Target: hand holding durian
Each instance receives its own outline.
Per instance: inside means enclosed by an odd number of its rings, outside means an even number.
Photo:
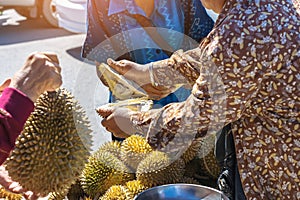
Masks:
[[[108,105],[104,105],[97,109],[98,114],[104,118],[101,122],[102,126],[106,127],[106,130],[112,133],[117,137],[122,138],[126,138],[137,131],[134,128],[132,123],[129,117],[135,114],[135,112],[128,108],[120,107],[113,107]]]
[[[9,86],[17,89],[21,91],[25,94],[34,102],[43,92],[48,91],[53,91],[59,87],[62,84],[61,69],[59,65],[59,61],[57,55],[53,53],[47,52],[49,53],[35,53],[30,55],[21,69],[17,71],[11,80],[7,79],[7,83],[10,82]]]
[[[34,104],[33,104],[42,93],[46,91],[55,91],[62,83],[61,70],[58,59],[56,54],[48,52],[43,53],[39,52],[37,53],[32,53],[26,60],[23,66],[17,71],[13,77],[5,80],[0,86],[0,134],[1,138],[0,155],[0,165],[5,161],[10,152],[15,146],[14,144],[16,139],[22,130],[25,122],[34,108]],[[34,200],[38,198],[33,192],[29,191],[30,189],[24,187],[11,179],[12,173],[8,174],[5,166],[0,166],[0,194],[0,198],[11,199],[21,199],[23,195],[26,199]],[[23,170],[23,169],[20,170],[20,174]]]
[[[176,90],[179,86],[171,89],[164,86],[158,85],[153,84],[153,80],[151,80],[151,76],[150,69],[151,64],[143,65],[138,64],[127,60],[115,61],[111,59],[107,60],[108,65],[103,63],[99,64],[97,68],[97,72],[98,76],[105,85],[107,85],[118,100],[123,100],[127,99],[134,98],[146,97],[150,99],[160,99],[167,96],[167,95]]]

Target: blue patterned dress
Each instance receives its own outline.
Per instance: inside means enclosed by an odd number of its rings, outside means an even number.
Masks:
[[[147,17],[144,11],[131,0],[89,0],[88,5],[88,20],[87,33],[82,52],[82,57],[93,61],[106,62],[107,58],[112,58],[118,60],[124,58],[142,64],[144,64],[164,59],[168,57],[152,39],[131,14],[138,14]],[[148,17],[157,28],[159,28],[159,32],[166,42],[167,41],[174,50],[181,49],[192,49],[209,33],[213,26],[214,22],[209,16],[199,0],[154,0],[154,8],[152,14]],[[154,102],[155,107],[161,107],[172,102],[184,101],[191,91],[181,87],[179,90],[160,100]]]

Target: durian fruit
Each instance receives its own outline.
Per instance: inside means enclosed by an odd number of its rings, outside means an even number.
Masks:
[[[77,180],[75,184],[71,185],[71,186],[67,194],[67,196],[68,200],[74,200],[83,199],[85,196],[85,194],[79,180]]]
[[[217,178],[219,175],[221,169],[217,161],[214,153],[215,143],[215,135],[213,134],[211,134],[204,137],[201,143],[201,146],[198,151],[196,157],[199,158],[199,163],[201,170],[202,168],[203,173],[208,175],[212,177],[213,178]]]
[[[126,79],[126,78],[115,71],[108,65],[104,63],[100,63],[100,64],[97,68],[97,73],[101,78],[102,81],[104,79],[110,90],[116,98],[116,99],[120,100],[124,100],[132,98],[135,98],[148,97],[148,96],[145,91],[132,81]]]
[[[201,142],[202,138],[197,138],[192,141],[190,145],[187,149],[181,156],[182,159],[184,160],[185,164],[189,163],[197,154],[202,144],[201,145],[202,141]]]
[[[126,195],[125,189],[124,189],[125,187],[121,185],[114,185],[110,187],[100,199],[101,200],[127,200]]]
[[[141,97],[143,98],[138,98],[122,100],[117,101],[113,103],[109,103],[105,105],[107,106],[112,107],[122,107],[127,108],[133,111],[146,111],[150,110],[153,106],[153,101],[148,99],[149,98]]]
[[[56,193],[50,193],[50,194],[47,198],[47,200],[64,200],[65,198],[65,194],[63,193],[64,194]]]
[[[101,81],[103,81],[105,85],[107,85],[117,100],[125,100],[133,98],[144,98],[148,99],[149,96],[146,93],[143,89],[134,82],[125,78],[124,76],[118,73],[108,65],[104,63],[99,63],[101,64],[97,66],[97,74]],[[176,84],[172,87],[168,88],[170,92],[174,92],[175,91],[183,85],[184,84]]]
[[[145,190],[148,189],[146,186],[142,185],[140,181],[136,180],[132,180],[134,181],[129,181],[124,185],[114,185],[109,188],[106,192],[100,199],[101,200],[133,200],[136,195]]]
[[[197,176],[201,173],[203,173],[200,171],[204,171],[200,168],[200,160],[199,158],[195,158],[186,164],[184,176],[194,178],[198,178]]]
[[[185,165],[184,161],[180,158],[174,161],[167,154],[163,152],[157,151],[153,151],[141,161],[138,166],[136,174],[137,180],[138,180],[142,183],[141,184],[146,186],[147,187],[152,187],[165,184],[176,183],[180,181],[181,181],[182,177],[183,177]]]
[[[186,165],[184,176],[195,180],[200,184],[203,185],[210,187],[216,188],[217,179],[211,176],[207,171],[208,170],[201,168],[203,167],[201,163],[203,161],[196,157]]]
[[[121,147],[121,158],[124,163],[132,169],[135,174],[138,165],[142,159],[146,157],[149,153],[153,151],[151,146],[150,146],[145,138],[141,136],[137,135],[131,135],[131,136],[127,138],[122,142]]]
[[[181,183],[192,184],[199,184],[197,185],[201,184],[195,179],[191,177],[184,176],[181,181]]]
[[[86,163],[90,154],[91,138],[91,134],[90,123],[85,113],[80,105],[68,91],[62,88],[52,92],[45,92],[38,98],[35,104],[35,109],[26,122],[23,131],[17,139],[15,144],[15,148],[11,153],[5,164],[8,172],[12,179],[20,183],[24,189],[31,191],[42,196],[46,196],[51,192],[59,194],[66,194],[69,188],[76,180],[80,175],[85,163]]]
[[[119,141],[113,140],[115,141],[110,141],[106,142],[100,146],[98,150],[97,150],[98,152],[101,151],[112,153],[113,155],[119,158],[121,158],[121,142]]]
[[[111,153],[103,151],[97,151],[90,157],[88,162],[83,170],[82,175],[80,180],[82,187],[86,194],[93,198],[101,196],[113,185],[121,185],[126,183],[126,182],[134,179],[134,175],[128,172],[129,170],[124,163]]]
[[[4,188],[1,185],[0,188],[0,198],[6,200],[22,200],[23,198],[24,197],[20,194],[17,194],[9,191]]]
[[[127,200],[131,200],[138,194],[142,192],[147,189],[149,188],[142,184],[141,183],[141,182],[137,180],[132,180],[134,181],[130,181],[126,183],[124,189],[125,189],[126,197]]]

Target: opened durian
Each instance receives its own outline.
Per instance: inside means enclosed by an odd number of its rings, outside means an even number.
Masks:
[[[180,158],[176,160],[175,161],[170,158],[166,153],[158,151],[153,151],[148,155],[140,162],[138,166],[136,175],[137,179],[142,183],[140,184],[147,186],[147,187],[151,187],[165,184],[176,183],[182,180],[182,179],[184,172],[185,165],[184,161]]]
[[[147,140],[143,137],[138,135],[131,135],[131,136],[127,138],[122,142],[121,147],[121,160],[128,166],[132,169],[135,174],[137,167],[141,160],[147,156],[152,150],[152,147],[148,144]]]
[[[126,182],[134,179],[134,175],[130,173],[128,168],[126,167],[124,163],[111,153],[103,151],[97,151],[90,157],[88,162],[85,166],[80,181],[82,186],[84,190],[90,197],[95,198],[102,195],[113,185],[125,184]]]
[[[51,192],[59,194],[66,194],[69,188],[79,177],[84,166],[88,159],[91,145],[91,136],[90,123],[85,113],[80,105],[68,91],[64,89],[59,89],[54,92],[46,92],[39,97],[35,104],[35,109],[26,122],[22,132],[16,141],[16,146],[9,157],[6,162],[6,168],[13,180],[18,182],[26,189],[42,196],[46,196]]]
[[[138,85],[134,82],[125,78],[123,75],[121,75],[113,69],[108,65],[104,63],[100,63],[97,67],[97,75],[99,76],[100,80],[104,82],[104,84],[108,86],[110,90],[113,94],[117,100],[125,100],[130,99],[141,98],[148,99],[149,97],[143,89]],[[168,88],[169,92],[171,93],[175,91],[183,85],[184,84],[177,84],[172,87]]]
[[[121,75],[119,74],[115,71],[108,65],[104,63],[101,63],[101,64],[97,66],[97,72],[101,79],[105,81],[113,95],[115,96],[117,100],[126,100],[131,98],[135,98],[148,97],[148,95],[144,92],[142,88],[141,88],[133,82],[128,80]]]
[[[133,111],[146,111],[150,110],[153,106],[153,101],[145,98],[137,98],[133,99],[129,99],[115,102],[116,103],[110,103],[106,104],[106,106],[111,107],[122,107],[127,108]]]

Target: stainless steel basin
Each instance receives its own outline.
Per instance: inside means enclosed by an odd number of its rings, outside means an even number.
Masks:
[[[154,187],[144,191],[136,196],[133,200],[229,200],[223,193],[215,189],[208,187],[200,185],[192,184],[167,184],[169,185],[165,185]]]

